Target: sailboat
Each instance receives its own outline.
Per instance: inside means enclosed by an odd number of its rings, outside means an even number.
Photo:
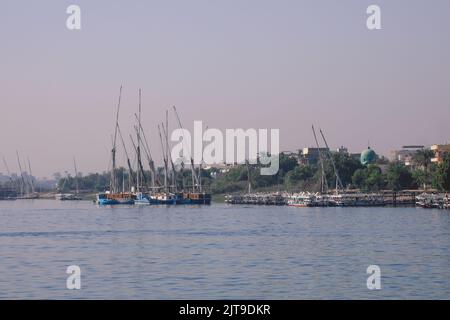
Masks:
[[[30,172],[31,173],[27,173],[27,172],[22,170],[22,168],[18,151],[16,151],[18,163],[18,165],[20,172],[21,177],[20,184],[20,190],[19,195],[15,198],[18,199],[35,199],[39,198],[39,194],[35,191],[33,178],[31,172],[31,167],[29,159],[28,160],[28,164]],[[25,172],[26,176],[24,174]]]
[[[211,202],[211,194],[204,191],[202,185],[201,180],[202,164],[201,162],[199,166],[198,175],[194,165],[194,161],[191,154],[190,162],[192,181],[192,191],[189,190],[184,192],[182,198],[182,203],[187,204],[205,204],[209,205]],[[180,129],[184,129],[183,128],[179,115],[175,106],[172,106],[179,125]]]
[[[150,169],[151,173],[152,184],[154,188],[154,175],[152,166],[152,162],[146,138],[145,139],[146,145],[143,144],[142,137],[144,133],[141,122],[141,89],[139,89],[139,104],[138,115],[135,114],[137,124],[135,127],[137,141],[136,145],[131,135],[130,136],[134,149],[136,153],[137,164],[136,177],[136,188],[132,188],[133,195],[135,196],[135,204],[146,205],[152,204],[156,204],[159,202],[157,200],[153,199],[148,191],[148,183],[143,164],[142,160],[141,147],[142,146],[149,160]]]
[[[59,193],[55,194],[55,199],[58,200],[65,201],[69,201],[82,200],[80,196],[79,195],[78,174],[75,157],[73,159],[74,163],[75,175],[76,191],[75,194],[71,193]],[[67,176],[65,180],[64,182],[68,181],[67,180]]]
[[[118,183],[116,173],[116,146],[117,136],[119,128],[119,122],[118,124],[122,90],[122,85],[120,89],[118,105],[117,109],[115,126],[112,150],[111,149],[112,166],[110,180],[110,189],[102,193],[98,193],[96,197],[96,202],[100,205],[116,205],[123,204],[130,205],[135,203],[135,196],[130,192],[119,191]]]
[[[168,113],[166,110],[166,124],[161,124],[161,128],[158,124],[158,129],[161,145],[164,161],[164,184],[163,191],[159,191],[155,193],[151,194],[150,198],[154,203],[161,204],[172,205],[181,204],[182,199],[181,194],[176,192],[176,173],[174,165],[170,156],[169,150],[168,133]],[[172,166],[172,170],[171,174],[172,178],[172,189],[169,185],[169,172],[168,163],[170,159]],[[164,136],[164,143],[163,141],[161,129],[162,129]]]

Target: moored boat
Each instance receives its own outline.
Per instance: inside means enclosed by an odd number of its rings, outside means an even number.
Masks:
[[[302,193],[297,193],[290,196],[288,198],[287,202],[288,206],[301,207],[311,207],[316,206],[316,197],[315,195],[308,192],[300,192]]]
[[[97,204],[102,205],[133,205],[135,202],[135,197],[133,194],[124,192],[125,193],[118,193],[112,194],[107,191],[108,192],[97,194],[96,200]]]
[[[68,193],[59,193],[54,195],[56,200],[65,201],[70,201],[81,200],[81,197],[77,196],[76,194]]]

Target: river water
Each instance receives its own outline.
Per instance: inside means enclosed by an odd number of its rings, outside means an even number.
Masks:
[[[192,206],[100,207],[88,201],[60,202],[53,200],[0,201],[0,298],[51,299],[391,299],[450,299],[450,211],[409,208],[305,208],[250,206],[232,206],[224,204],[214,204],[210,206]],[[71,265],[78,265],[81,271],[81,290],[68,290],[66,268]],[[367,269],[368,265],[378,265],[381,271],[381,290],[369,290],[367,286]]]

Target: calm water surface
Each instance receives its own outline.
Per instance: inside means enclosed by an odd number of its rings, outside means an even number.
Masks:
[[[55,299],[135,299],[312,299],[317,298],[338,299],[349,298],[364,299],[425,298],[450,299],[450,211],[428,210],[413,208],[307,208],[231,206],[219,204],[203,207],[99,207],[90,202],[60,202],[51,200],[0,201],[0,298]],[[366,268],[373,264],[381,266],[382,290],[369,291],[366,285]],[[66,267],[77,264],[81,269],[81,290],[66,290]]]

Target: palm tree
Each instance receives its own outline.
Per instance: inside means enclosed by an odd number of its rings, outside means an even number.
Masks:
[[[413,160],[419,167],[423,169],[425,175],[424,184],[424,190],[428,189],[427,188],[427,183],[429,179],[428,169],[431,164],[431,159],[435,157],[434,151],[433,151],[429,149],[422,149],[417,151],[413,157]]]

